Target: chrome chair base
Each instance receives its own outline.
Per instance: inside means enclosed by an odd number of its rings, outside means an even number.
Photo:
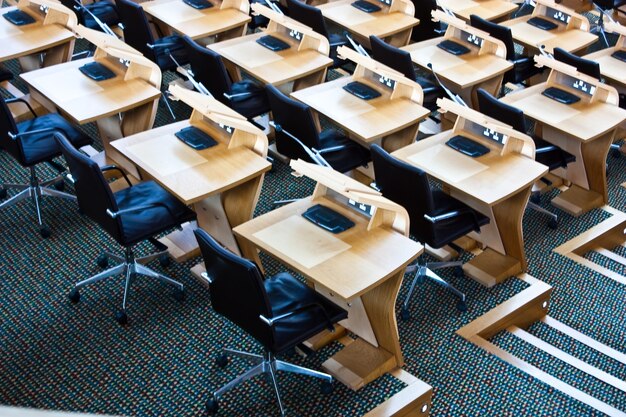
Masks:
[[[207,403],[207,411],[212,414],[217,412],[218,408],[218,401],[221,396],[238,385],[260,374],[266,374],[268,375],[274,389],[282,417],[286,414],[281,399],[276,377],[276,372],[279,371],[304,375],[322,379],[325,385],[321,386],[324,393],[331,393],[333,378],[331,375],[292,364],[279,360],[270,352],[266,352],[262,355],[258,355],[231,349],[224,349],[222,354],[216,361],[218,365],[223,368],[227,365],[228,361],[227,355],[234,356],[251,361],[254,366],[228,383],[213,393],[213,397]]]
[[[427,278],[432,281],[445,288],[459,298],[457,305],[458,311],[467,311],[465,294],[460,291],[452,285],[440,277],[432,271],[445,268],[454,267],[462,274],[462,268],[463,262],[459,261],[450,261],[448,262],[441,262],[419,263],[408,266],[405,273],[409,273],[416,272],[406,297],[402,306],[401,315],[401,320],[408,320],[410,317],[409,307],[412,294],[417,284]]]
[[[22,184],[6,183],[0,184],[0,193],[6,197],[8,190],[18,190],[17,194],[0,204],[0,210],[6,208],[10,207],[25,199],[31,198],[35,207],[36,214],[40,233],[44,238],[50,237],[51,233],[48,227],[44,225],[41,213],[41,201],[43,196],[66,199],[72,201],[77,201],[75,196],[49,187],[54,184],[63,183],[64,179],[63,174],[44,182],[40,182],[36,175],[35,168],[30,166],[30,184]]]
[[[552,229],[556,229],[558,226],[558,215],[547,210],[535,203],[529,200],[528,204],[528,208],[550,217],[551,218],[549,222],[548,221],[548,226]]]
[[[75,284],[68,297],[74,303],[80,302],[80,294],[79,289],[103,280],[120,275],[125,275],[125,281],[122,305],[122,310],[116,313],[116,320],[123,325],[129,321],[126,312],[128,301],[128,297],[132,281],[139,275],[154,278],[166,284],[176,287],[178,290],[174,297],[180,300],[184,299],[184,286],[183,284],[153,270],[143,265],[153,260],[159,258],[162,265],[169,264],[168,251],[164,250],[154,253],[144,257],[135,258],[131,248],[127,248],[124,257],[107,252],[97,261],[100,266],[106,267],[109,258],[119,264],[91,277]]]

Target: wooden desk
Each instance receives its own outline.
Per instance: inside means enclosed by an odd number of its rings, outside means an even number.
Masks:
[[[239,253],[239,248],[231,232],[231,228],[251,219],[257,202],[265,172],[272,167],[266,159],[268,145],[266,136],[244,118],[213,98],[176,86],[171,86],[170,91],[175,99],[181,100],[194,109],[190,119],[120,139],[112,143],[113,147],[137,166],[142,178],[152,178],[187,205],[191,205],[197,214],[197,224],[185,224],[182,231],[176,231],[161,239],[175,260],[181,261],[200,254],[193,231],[198,225],[235,253]],[[194,150],[183,143],[174,134],[191,124],[211,135],[219,144],[201,151]],[[204,265],[198,265],[193,270],[198,277],[204,270]]]
[[[611,56],[615,51],[626,50],[626,27],[616,23],[607,22],[604,29],[609,33],[614,33],[620,35],[615,46],[603,49],[587,55],[583,57],[599,63],[602,76],[612,85],[618,89],[621,93],[626,93],[626,62],[617,59]]]
[[[512,68],[513,64],[506,60],[506,46],[499,40],[492,37],[487,33],[474,28],[457,18],[447,15],[440,11],[433,11],[433,20],[445,22],[448,26],[444,36],[409,45],[402,48],[400,48],[411,53],[411,57],[414,63],[429,71],[428,64],[432,64],[433,68],[449,89],[462,97],[465,102],[473,108],[477,108],[476,90],[483,88],[493,95],[497,96],[501,86],[504,73]],[[445,39],[451,39],[469,48],[470,52],[463,55],[456,56],[445,51],[436,46]],[[475,43],[466,41],[471,36]]]
[[[503,25],[511,28],[514,40],[523,45],[529,55],[537,54],[541,46],[544,45],[546,52],[552,53],[554,47],[560,47],[571,53],[582,52],[589,46],[599,39],[595,34],[589,33],[590,27],[588,19],[584,16],[576,13],[572,10],[555,3],[551,0],[537,0],[537,5],[532,14],[524,16],[501,23]],[[526,23],[530,18],[536,16],[542,17],[557,24],[559,28],[549,31],[543,30]],[[560,14],[563,21],[552,18],[555,14]]]
[[[584,74],[577,72],[575,68],[560,62],[541,56],[535,56],[536,62],[552,69],[546,82],[510,94],[500,99],[504,102],[519,108],[529,117],[539,124],[542,137],[576,156],[576,162],[569,164],[564,176],[574,184],[568,189],[552,200],[552,204],[575,216],[608,203],[606,176],[606,158],[618,126],[626,119],[626,111],[618,107],[618,93],[614,88]],[[569,105],[563,104],[542,95],[542,91],[551,86],[557,86],[570,92],[581,98],[579,102]],[[575,82],[586,83],[591,94],[584,93],[572,87]]]
[[[369,58],[365,57],[346,47],[339,47],[338,52],[344,59],[349,59],[357,64],[352,76],[345,77],[292,93],[292,96],[313,108],[317,113],[322,114],[346,130],[351,138],[366,146],[380,142],[385,149],[394,150],[413,142],[417,135],[420,121],[426,117],[430,112],[422,106],[423,92],[418,84],[399,73]],[[341,88],[346,84],[356,80],[362,82],[376,89],[381,93],[380,97],[366,101],[356,97]]]
[[[506,0],[438,0],[438,5],[451,11],[457,16],[468,22],[472,14],[477,15],[485,20],[497,22],[502,20],[508,18],[513,11],[517,10],[518,6],[516,3]]]
[[[413,3],[409,0],[390,0],[390,6],[383,2],[372,1],[382,8],[379,12],[366,13],[350,5],[355,0],[337,0],[318,6],[325,18],[344,28],[354,36],[355,40],[370,49],[369,36],[374,35],[381,38],[392,45],[399,47],[408,44],[413,27],[420,23],[414,16],[415,10]]]
[[[35,19],[34,23],[21,26],[14,25],[4,18],[0,18],[0,62],[18,58],[21,68],[21,73],[69,61],[73,51],[75,38],[73,32],[77,22],[76,16],[73,11],[56,2],[45,0],[21,0],[16,7],[6,7],[0,9],[2,15],[10,11],[19,9],[27,13]],[[25,94],[9,82],[3,82],[1,86],[15,97],[19,97],[29,102],[38,113],[44,112],[40,105],[32,100],[29,94]],[[15,119],[19,121],[32,117],[26,106],[19,104],[8,105]]]
[[[264,251],[303,275],[315,286],[316,290],[349,311],[348,319],[339,323],[360,337],[325,362],[323,368],[345,384],[355,390],[404,363],[400,345],[395,313],[395,302],[406,266],[423,251],[424,247],[408,238],[408,215],[405,209],[386,199],[372,189],[329,168],[292,160],[291,165],[296,171],[318,181],[313,195],[272,211],[234,228],[234,233],[238,236],[243,255],[261,264],[257,249]],[[355,226],[339,234],[333,234],[312,224],[301,216],[305,209],[320,203],[339,212],[354,222]],[[371,218],[347,206],[348,198],[375,207]]]
[[[250,6],[248,0],[213,0],[213,7],[201,10],[195,9],[187,5],[181,0],[155,0],[142,3],[143,10],[153,17],[155,22],[165,35],[170,35],[176,32],[190,37],[195,40],[217,35],[219,41],[241,36],[245,34],[248,23],[251,19],[249,15]]]
[[[270,19],[270,23],[265,31],[209,45],[207,46],[224,57],[229,71],[236,82],[241,79],[240,69],[246,72],[263,83],[278,86],[293,82],[293,89],[296,90],[320,83],[325,79],[326,71],[333,61],[329,57],[330,47],[327,39],[323,36],[314,32],[309,28],[258,3],[254,3],[251,7],[255,12]],[[268,34],[278,38],[288,43],[290,47],[282,51],[274,52],[257,43],[257,39]]]
[[[534,161],[535,146],[531,138],[477,112],[447,100],[437,101],[443,111],[455,113],[457,118],[454,128],[414,143],[393,153],[398,158],[425,171],[448,188],[451,195],[490,218],[490,223],[482,227],[480,234],[472,233],[471,237],[482,242],[488,248],[462,266],[466,275],[489,287],[525,270],[527,266],[524,249],[522,218],[533,184],[547,172],[547,167]],[[459,133],[490,147],[490,152],[478,158],[472,158],[462,154],[445,145],[446,141]],[[504,144],[488,138],[482,133],[491,129],[491,135],[508,136]]]
[[[109,144],[112,140],[152,128],[160,95],[161,73],[158,66],[121,41],[111,36],[91,30],[79,25],[76,30],[78,34],[97,46],[94,56],[25,73],[20,76],[30,87],[34,98],[51,111],[58,110],[76,124],[96,122],[107,156],[125,167],[124,160],[117,157],[116,152]],[[79,71],[79,67],[94,61],[100,62],[116,73],[116,77],[108,80],[97,82],[87,77]],[[104,164],[104,154],[99,154],[98,161]],[[119,61],[127,61],[128,67]]]

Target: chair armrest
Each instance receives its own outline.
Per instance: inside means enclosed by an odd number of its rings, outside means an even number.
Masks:
[[[230,101],[237,100],[241,100],[252,96],[256,94],[249,92],[233,94],[229,94],[225,92],[224,94],[223,92],[224,97],[228,99]]]
[[[300,146],[304,151],[311,159],[315,163],[321,166],[330,167],[330,164],[323,157],[320,151],[315,150],[310,148],[304,144],[301,140],[287,130],[283,129],[281,125],[274,122],[273,120],[268,123],[275,129],[277,133],[283,133],[292,140]]]
[[[549,152],[558,150],[559,148],[553,145],[549,146],[547,146],[539,148],[536,149],[535,153],[537,154],[541,154]]]
[[[474,210],[467,208],[464,209],[452,211],[434,216],[431,216],[425,213],[423,218],[431,223],[436,224],[442,221],[452,219],[464,215],[471,214],[474,221],[474,230],[479,231],[481,226],[478,223],[478,219]]]
[[[171,217],[173,218],[175,217],[171,210],[165,204],[156,202],[148,205],[139,206],[121,210],[114,212],[109,209],[106,210],[107,215],[114,219],[122,215],[138,211],[141,211],[157,207],[162,207],[166,209]]]
[[[120,168],[114,165],[107,165],[100,168],[102,172],[112,171],[116,171],[120,172],[125,180],[129,186],[130,187],[134,186],[133,185],[129,179],[126,173]]]
[[[320,310],[323,314],[325,318],[327,323],[327,327],[329,331],[334,331],[334,323],[330,319],[326,311],[320,304],[316,303],[312,303],[293,310],[284,314],[274,317],[268,318],[263,315],[260,315],[259,318],[270,327],[274,327],[274,324],[293,316],[307,312],[314,309]]]
[[[341,41],[336,42],[332,43],[329,43],[329,45],[331,48],[335,48],[341,46],[349,45],[349,43],[347,40],[343,40]]]
[[[16,97],[12,97],[14,98],[10,98],[3,100],[8,104],[19,102],[25,104],[34,117],[38,117],[38,116],[34,110],[28,102],[22,98]]]
[[[316,151],[321,154],[336,152],[347,148],[347,145],[337,145],[339,146],[335,146],[322,149],[318,151],[315,149],[312,150],[315,151]]]
[[[18,139],[18,138],[35,134],[47,133],[52,132],[57,132],[61,129],[53,128],[43,128],[45,129],[40,129],[29,131],[19,132],[17,133],[7,132],[9,137],[14,140]]]

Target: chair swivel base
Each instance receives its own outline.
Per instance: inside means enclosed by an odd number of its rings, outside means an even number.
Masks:
[[[141,275],[156,279],[177,288],[175,298],[182,301],[185,296],[184,288],[183,284],[157,272],[145,266],[146,263],[158,258],[162,266],[167,266],[170,264],[167,250],[160,251],[141,258],[135,258],[131,248],[127,248],[124,258],[110,253],[106,253],[98,257],[97,262],[98,266],[106,268],[110,259],[118,263],[117,265],[91,277],[77,283],[69,294],[68,297],[72,303],[78,303],[80,300],[80,294],[79,289],[85,286],[119,275],[125,275],[125,282],[122,306],[122,309],[115,314],[115,318],[119,324],[124,325],[128,323],[127,308],[127,300],[130,289],[130,285],[137,275]]]
[[[538,203],[537,198],[533,198],[533,201],[528,201],[528,208],[536,211],[549,217],[548,226],[551,229],[557,229],[558,225],[558,215],[547,210],[542,207]]]
[[[76,197],[62,191],[64,186],[64,177],[60,175],[54,178],[44,182],[40,182],[36,175],[34,167],[30,167],[30,184],[20,184],[6,183],[0,184],[0,199],[6,198],[8,194],[8,190],[18,190],[17,194],[0,204],[0,209],[8,208],[25,199],[31,198],[35,208],[40,234],[43,238],[47,238],[51,236],[51,231],[43,222],[41,214],[41,201],[43,196],[66,199],[72,201],[76,201]]]
[[[223,369],[228,363],[228,355],[234,356],[248,360],[254,363],[254,366],[244,373],[232,380],[227,384],[213,393],[213,397],[207,401],[206,408],[208,413],[213,414],[217,413],[219,406],[218,399],[225,393],[243,382],[261,374],[268,375],[276,395],[281,414],[284,417],[285,413],[281,399],[276,378],[276,372],[281,371],[304,375],[322,379],[321,391],[325,394],[330,394],[333,390],[333,377],[327,374],[281,361],[276,359],[272,353],[266,351],[263,355],[258,355],[230,349],[224,349],[223,354],[216,359],[216,364]]]
[[[442,286],[447,289],[459,298],[456,307],[459,311],[463,312],[467,311],[466,296],[460,291],[433,272],[435,270],[450,267],[455,267],[455,275],[459,276],[463,276],[463,271],[461,267],[464,262],[458,261],[453,261],[449,262],[442,262],[420,263],[411,265],[407,268],[405,273],[409,273],[416,271],[408,293],[402,306],[400,317],[404,322],[410,318],[409,306],[412,294],[418,282],[422,282],[425,277]]]

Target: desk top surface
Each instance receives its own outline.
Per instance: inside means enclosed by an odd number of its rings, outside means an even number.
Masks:
[[[602,102],[586,103],[582,100],[570,105],[560,103],[541,94],[546,87],[546,82],[504,96],[500,100],[522,110],[525,115],[539,122],[550,126],[584,142],[592,140],[615,128],[626,119],[626,110],[622,109],[617,106]]]
[[[118,74],[112,79],[97,82],[89,78],[80,72],[79,67],[93,61],[93,58],[85,58],[21,74],[21,78],[30,86],[52,102],[78,124],[84,124],[134,108],[157,99],[160,95],[160,91],[143,79],[137,78],[124,81],[124,74],[121,69],[107,66]]]
[[[287,205],[262,215],[234,228],[234,233],[246,239],[305,276],[345,300],[350,300],[367,292],[392,276],[403,268],[423,251],[423,246],[403,235],[386,227],[377,227],[370,231],[367,230],[369,219],[327,196],[311,201],[310,197]],[[340,234],[333,234],[316,226],[301,216],[306,209],[318,203],[328,206],[351,219],[356,225]]]
[[[527,22],[533,16],[528,15],[500,23],[500,24],[511,28],[513,37],[518,42],[524,45],[525,47],[538,49],[541,45],[545,45],[546,52],[552,53],[554,47],[560,47],[569,52],[575,52],[585,48],[597,41],[598,37],[596,35],[586,31],[574,28],[570,29],[566,29],[564,24],[558,24],[558,28],[550,31],[541,29],[527,23]]]
[[[547,172],[547,167],[527,157],[514,153],[508,153],[503,156],[495,149],[484,155],[476,158],[469,157],[451,148],[444,143],[456,134],[451,129],[417,142],[393,152],[394,156],[414,166],[418,167],[440,181],[461,192],[490,206],[503,200],[532,184]]]
[[[353,76],[341,78],[291,93],[292,97],[308,105],[319,113],[324,115],[365,142],[369,143],[414,124],[429,115],[429,110],[418,104],[406,98],[396,99],[391,100],[388,95],[383,94],[381,97],[369,100],[363,100],[345,91],[342,87],[352,81]]]
[[[188,121],[181,121],[120,139],[110,143],[121,153],[151,176],[165,188],[186,204],[191,204],[234,187],[251,179],[270,169],[271,165],[267,160],[244,146],[229,149],[227,144],[222,142],[217,135],[212,135],[219,143],[200,152],[186,145],[175,136],[176,132],[190,125]]]
[[[290,44],[290,48],[280,51],[274,52],[256,42],[259,38],[269,33],[261,32],[208,45],[208,47],[253,76],[266,84],[278,85],[293,81],[321,70],[333,63],[332,59],[312,49],[307,49],[299,51],[295,41],[288,37],[277,33],[270,34]]]
[[[618,50],[614,47],[603,49],[587,55],[583,58],[593,60],[599,63],[602,76],[626,87],[626,62],[620,60],[610,55]]]
[[[179,0],[155,0],[142,3],[144,11],[166,24],[179,33],[190,36],[192,39],[196,39],[210,36],[233,28],[238,27],[251,20],[250,16],[235,8],[230,8],[220,9],[219,5],[206,9],[201,10],[195,9]]]
[[[463,19],[469,21],[472,14],[478,15],[480,17],[489,21],[492,21],[508,15],[518,8],[518,5],[508,0],[439,0],[438,4],[441,6],[450,10]]]
[[[68,42],[74,38],[74,34],[62,25],[56,24],[43,25],[43,17],[30,14],[37,20],[34,23],[21,26],[17,26],[11,23],[3,17],[0,17],[0,62],[28,55],[34,53]],[[17,8],[17,7],[0,8],[0,16]]]
[[[381,11],[371,13],[367,13],[350,5],[355,0],[337,0],[318,6],[322,12],[324,17],[347,29],[364,37],[375,35],[382,38],[392,35],[417,25],[420,21],[414,17],[401,12],[396,12],[388,13]]]
[[[413,62],[428,70],[428,64],[431,63],[438,76],[443,78],[455,84],[464,89],[483,82],[504,73],[512,68],[514,65],[505,59],[492,54],[485,54],[479,55],[474,52],[456,56],[443,50],[436,45],[445,39],[440,37],[408,45],[400,49],[410,52]]]

